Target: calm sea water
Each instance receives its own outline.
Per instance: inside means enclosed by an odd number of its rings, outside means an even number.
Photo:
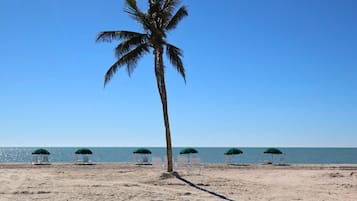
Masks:
[[[357,148],[278,148],[285,154],[277,156],[274,156],[276,161],[280,160],[282,156],[288,163],[311,164],[357,164]],[[94,152],[90,159],[94,162],[130,162],[134,159],[132,153],[135,148],[105,147],[96,147],[90,148]],[[38,147],[13,147],[11,148],[7,147],[5,148],[0,148],[0,162],[31,162],[31,152]],[[266,148],[240,148],[244,153],[235,157],[235,161],[243,163],[260,163],[265,162],[271,159],[271,155],[263,154],[263,153]],[[198,156],[200,157],[202,162],[207,163],[224,163],[224,152],[229,148],[196,148],[199,152]],[[74,153],[77,148],[73,147],[45,147],[51,154],[49,158],[51,162],[71,162]],[[166,148],[149,148],[152,152],[152,157],[160,157],[164,160]],[[174,148],[173,152],[175,160],[178,158],[179,152],[182,148]]]

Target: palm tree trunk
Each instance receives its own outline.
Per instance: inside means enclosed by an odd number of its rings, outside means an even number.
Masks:
[[[161,48],[154,51],[155,63],[155,73],[157,81],[157,84],[161,100],[163,111],[164,122],[165,128],[166,139],[167,167],[167,171],[172,173],[173,169],[172,146],[171,141],[171,136],[169,122],[168,111],[167,96],[165,82],[164,70],[163,57],[163,52],[162,48]]]

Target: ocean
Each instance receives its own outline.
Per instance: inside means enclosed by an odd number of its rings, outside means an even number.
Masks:
[[[278,161],[283,160],[283,162],[293,164],[357,164],[357,148],[278,148],[284,153],[281,155],[277,155],[273,156],[273,161]],[[93,153],[90,160],[94,162],[129,162],[133,161],[133,152],[137,147],[89,147]],[[30,162],[32,157],[31,156],[32,151],[39,147],[4,147],[0,149],[0,163],[9,162]],[[263,163],[272,159],[272,156],[263,153],[266,148],[246,148],[242,147],[241,150],[245,153],[235,156],[234,157],[234,161],[240,163]],[[224,153],[228,148],[221,147],[219,148],[209,148],[201,147],[199,148],[195,148],[199,153],[197,154],[203,163],[225,163],[225,157]],[[52,162],[72,162],[73,154],[79,147],[44,147],[51,153],[48,159]],[[152,152],[152,157],[158,157],[165,158],[166,149],[163,147],[148,147]],[[176,160],[182,147],[175,147],[173,150],[174,160]]]

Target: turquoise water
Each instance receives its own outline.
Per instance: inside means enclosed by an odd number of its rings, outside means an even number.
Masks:
[[[277,156],[274,156],[274,160],[279,161],[281,156],[284,160],[289,163],[310,164],[357,164],[357,148],[278,148],[285,154]],[[90,148],[94,153],[91,157],[92,162],[130,162],[133,160],[133,156],[132,152],[137,148],[105,147],[95,147]],[[17,147],[7,148],[0,148],[0,162],[31,162],[31,152],[38,147]],[[271,155],[262,154],[266,148],[240,148],[244,153],[236,157],[235,156],[235,161],[243,163],[262,163],[271,160]],[[224,163],[224,152],[229,148],[196,148],[199,152],[198,156],[200,157],[202,162],[207,163]],[[51,154],[49,158],[51,162],[71,162],[72,160],[73,154],[77,148],[73,147],[48,147],[46,148]],[[161,147],[156,147],[154,148],[149,148],[152,152],[152,156],[164,158],[166,149]],[[175,160],[178,158],[179,152],[182,148],[174,148],[173,152]]]

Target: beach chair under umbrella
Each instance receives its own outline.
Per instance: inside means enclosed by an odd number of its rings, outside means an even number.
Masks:
[[[37,149],[32,152],[32,164],[37,165],[50,164],[48,158],[48,157],[50,154],[50,152],[45,149],[41,148],[39,149]]]
[[[139,148],[134,151],[133,150],[134,158],[134,162],[138,165],[151,165],[151,160],[150,156],[152,152],[149,149],[145,148]]]
[[[190,147],[186,148],[185,148],[180,151],[180,155],[187,155],[187,163],[190,163],[191,161],[191,156],[192,154],[196,154],[199,152],[195,149]]]
[[[233,156],[241,154],[243,154],[243,151],[239,150],[241,149],[235,148],[231,148],[229,149],[223,154],[226,155],[226,163],[231,164],[232,164],[232,162]]]
[[[185,148],[180,151],[180,155],[184,155],[188,157],[183,157],[179,156],[178,161],[177,167],[179,168],[182,167],[186,168],[188,174],[192,174],[190,173],[196,168],[198,168],[199,171],[198,174],[201,174],[201,169],[202,171],[203,166],[199,157],[198,157],[195,155],[199,152],[195,149],[190,147],[186,148]]]
[[[74,160],[75,163],[78,164],[84,165],[88,165],[93,164],[90,161],[90,155],[94,154],[93,153],[90,149],[86,148],[81,148],[75,151]]]
[[[283,154],[283,152],[276,148],[269,148],[265,150],[264,153],[265,154],[271,154],[271,158],[272,158],[271,162],[268,162],[268,164],[272,164],[273,162],[273,157],[274,155],[278,155]]]

